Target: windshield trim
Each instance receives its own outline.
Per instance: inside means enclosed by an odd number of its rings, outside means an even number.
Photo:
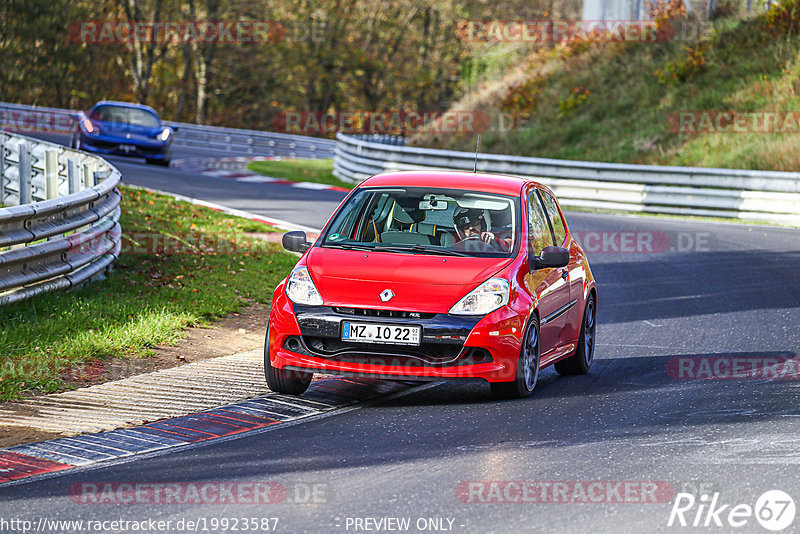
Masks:
[[[521,248],[523,238],[521,212],[521,195],[510,195],[470,189],[457,189],[444,187],[406,186],[375,186],[357,187],[347,196],[330,218],[329,222],[312,247],[346,250],[348,245],[353,247],[352,251],[365,252],[368,247],[370,252],[401,253],[442,257],[463,257],[450,252],[461,253],[444,248],[441,254],[435,253],[437,245],[419,245],[430,247],[430,252],[410,249],[402,252],[396,249],[404,248],[402,244],[390,244],[397,251],[381,250],[380,246],[374,246],[370,243],[350,242],[345,241],[325,244],[338,218],[356,197],[363,194],[387,191],[393,192],[415,190],[424,190],[428,192],[444,194],[448,192],[454,192],[462,194],[480,194],[503,198],[511,202],[515,224],[514,241],[514,247],[508,252],[464,252],[463,258],[487,258],[508,259],[517,257]],[[363,211],[369,208],[365,203],[359,210],[358,219],[363,219]]]

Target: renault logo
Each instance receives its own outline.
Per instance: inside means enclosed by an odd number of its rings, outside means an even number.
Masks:
[[[387,302],[393,298],[394,294],[390,289],[386,289],[380,293],[380,298],[382,302]]]

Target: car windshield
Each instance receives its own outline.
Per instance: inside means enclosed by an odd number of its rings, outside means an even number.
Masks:
[[[104,105],[96,107],[91,113],[90,118],[93,120],[120,125],[133,125],[147,127],[157,127],[161,124],[159,118],[152,112],[142,109],[119,106]]]
[[[508,257],[515,252],[518,239],[519,202],[515,197],[479,192],[450,189],[422,188],[366,188],[356,192],[339,210],[321,242],[322,247],[461,256]]]

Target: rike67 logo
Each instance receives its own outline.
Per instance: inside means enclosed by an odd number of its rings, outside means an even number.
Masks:
[[[698,499],[692,493],[677,493],[668,521],[667,526],[722,527],[738,529],[752,523],[753,518],[764,528],[771,531],[782,531],[791,525],[794,521],[796,511],[795,504],[791,496],[780,490],[771,490],[762,494],[756,501],[754,506],[743,503],[738,504],[722,503],[720,499],[720,493],[716,492],[712,495],[702,494]]]

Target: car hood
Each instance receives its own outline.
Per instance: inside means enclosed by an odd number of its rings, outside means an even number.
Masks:
[[[466,294],[509,264],[513,258],[485,258],[378,252],[364,252],[315,247],[308,253],[306,264],[326,306],[356,307],[437,313],[445,313]],[[386,303],[378,297],[386,288],[394,292],[394,297]]]

